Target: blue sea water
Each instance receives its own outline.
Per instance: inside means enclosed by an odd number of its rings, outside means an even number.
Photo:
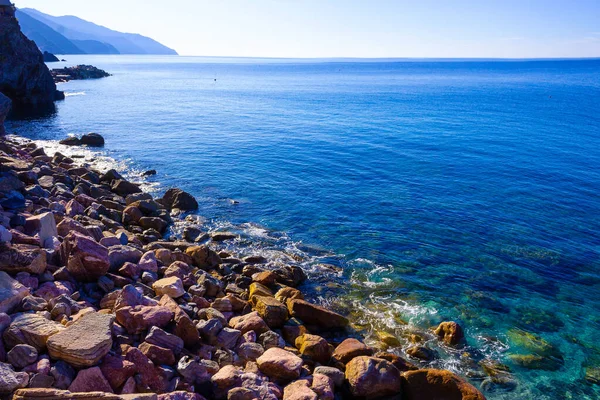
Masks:
[[[343,269],[332,279],[317,280],[313,295],[351,314],[358,329],[372,341],[380,330],[396,335],[405,349],[416,331],[441,357],[429,365],[451,369],[466,376],[491,399],[600,399],[600,388],[585,379],[600,363],[600,60],[500,61],[453,60],[449,61],[279,60],[125,56],[68,56],[68,64],[91,63],[113,74],[110,78],[91,81],[74,81],[60,86],[68,96],[52,117],[9,123],[9,130],[34,139],[52,140],[92,131],[100,133],[107,139],[105,154],[126,162],[132,170],[157,169],[160,187],[179,186],[200,198],[200,212],[211,226],[237,230],[262,243],[262,251],[274,256],[287,252],[301,254],[316,271],[323,262]],[[440,346],[427,335],[427,329],[448,318],[458,321],[465,327],[469,347],[458,351]],[[495,360],[509,367],[511,383],[491,382],[482,371],[480,360]],[[528,364],[520,355],[537,357],[537,365]]]

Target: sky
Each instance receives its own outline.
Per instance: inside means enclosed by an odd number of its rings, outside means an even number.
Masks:
[[[182,55],[257,57],[317,58],[342,57],[371,58],[535,58],[600,57],[600,0],[103,0],[13,0],[17,7],[30,7],[52,15],[73,15],[115,30],[144,34],[176,50]]]

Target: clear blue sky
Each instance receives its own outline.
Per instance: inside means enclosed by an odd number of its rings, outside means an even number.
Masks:
[[[562,57],[600,57],[600,0],[161,0],[13,0],[18,7],[31,7],[52,15],[74,15],[113,29],[147,35],[175,49],[182,55],[291,57],[483,57],[529,58]]]

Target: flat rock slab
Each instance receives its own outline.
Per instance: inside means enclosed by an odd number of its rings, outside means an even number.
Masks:
[[[75,323],[56,335],[54,335],[48,340],[47,345],[50,356],[54,359],[59,359],[77,367],[89,367],[97,364],[109,352],[112,345],[112,326],[114,319],[114,315],[95,313],[89,313]]]
[[[65,390],[49,389],[19,389],[14,393],[13,400],[86,400],[157,400],[157,394],[145,394],[117,395],[110,393],[98,392],[78,393],[74,393]]]
[[[19,344],[27,344],[33,346],[39,351],[45,350],[47,341],[50,337],[64,330],[64,326],[56,322],[47,319],[37,314],[25,313],[14,315],[12,322],[4,333],[3,338],[8,348],[11,348]]]
[[[8,313],[14,309],[21,301],[24,298],[30,294],[30,290],[4,272],[0,270],[0,313]]]

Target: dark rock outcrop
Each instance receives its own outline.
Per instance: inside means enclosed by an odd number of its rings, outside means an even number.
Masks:
[[[10,99],[1,93],[0,94],[0,136],[5,134],[4,123],[5,120],[10,110],[11,106],[12,103]]]
[[[57,82],[66,82],[71,80],[75,80],[98,79],[111,76],[110,74],[103,70],[93,66],[89,65],[77,65],[79,66],[68,67],[60,69],[53,69],[51,73],[56,83]]]
[[[44,62],[59,62],[60,60],[53,54],[46,51],[44,51],[43,56]]]
[[[12,100],[14,111],[42,112],[54,109],[53,101],[64,98],[64,94],[58,91],[49,70],[45,64],[43,56],[34,42],[30,40],[22,33],[17,19],[11,16],[0,16],[0,92]]]

